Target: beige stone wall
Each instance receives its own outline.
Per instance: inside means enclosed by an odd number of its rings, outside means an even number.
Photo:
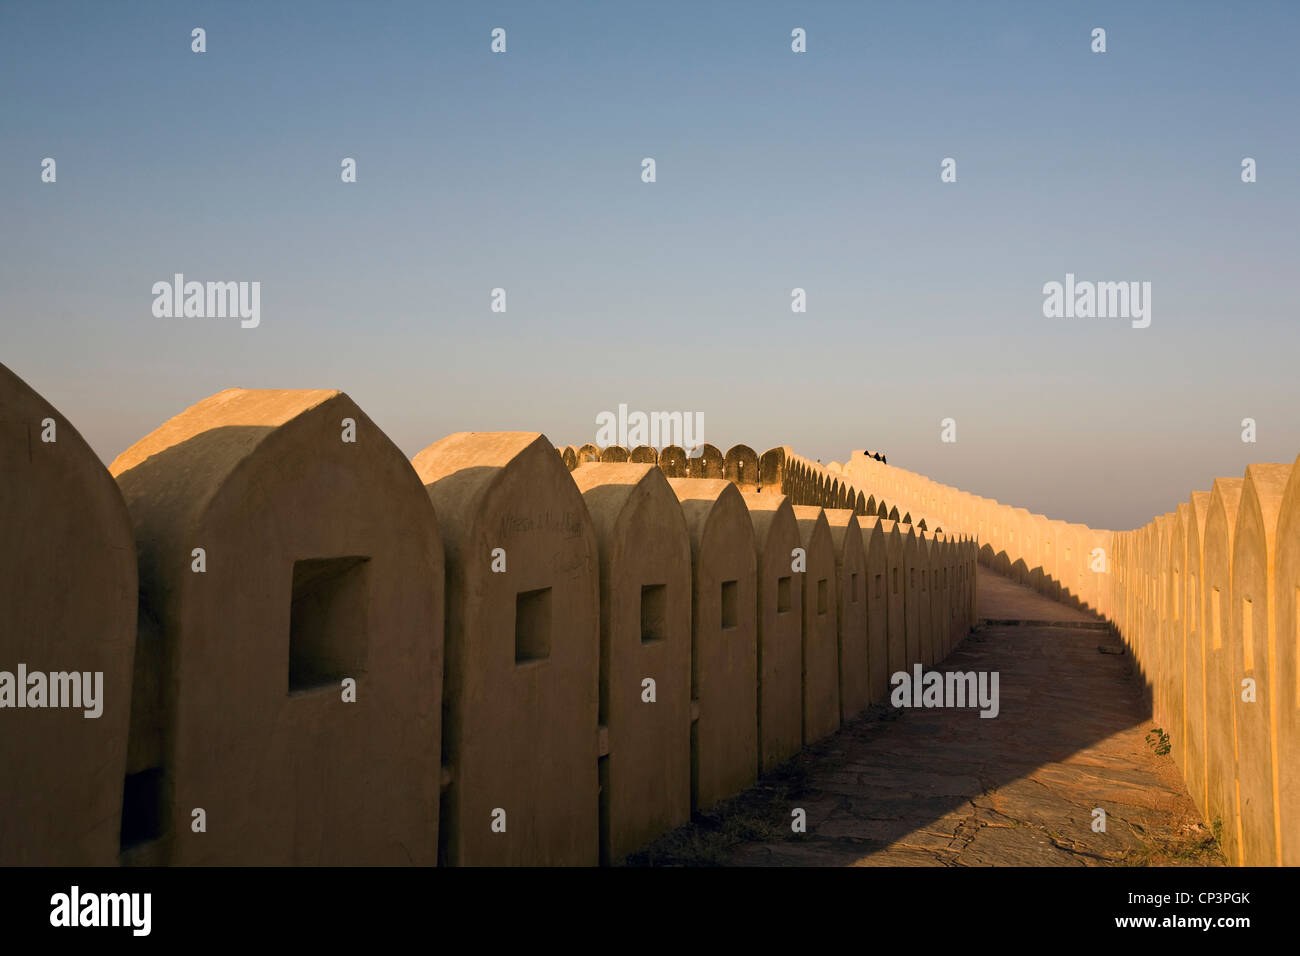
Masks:
[[[873,671],[870,656],[870,633],[872,621],[869,615],[869,593],[871,573],[868,569],[863,536],[857,516],[847,509],[832,509],[824,512],[832,542],[836,578],[835,582],[838,668],[838,695],[841,719],[850,719],[872,702],[872,681],[880,676]],[[883,622],[878,621],[876,625],[882,638],[884,634]],[[884,553],[877,548],[877,558]]]
[[[1249,465],[1243,478],[1216,478],[1210,492],[1193,492],[1188,501],[1140,529],[1115,534],[1102,604],[1133,655],[1140,674],[1151,692],[1154,720],[1170,737],[1171,753],[1184,776],[1193,799],[1219,835],[1230,862],[1247,865],[1295,864],[1294,837],[1300,821],[1288,787],[1298,757],[1293,729],[1300,693],[1295,681],[1295,660],[1300,637],[1295,628],[1295,553],[1300,547],[1300,525],[1286,508],[1298,472],[1294,464]]]
[[[589,465],[570,473],[545,437],[533,432],[451,434],[421,451],[411,463],[433,504],[446,546],[446,659],[443,758],[450,779],[442,800],[441,862],[469,865],[596,864],[598,857],[598,692],[600,660],[598,547],[591,517],[574,478]]]
[[[1270,694],[1274,722],[1273,747],[1281,854],[1280,863],[1286,866],[1300,865],[1300,464],[1299,460],[1293,467],[1281,502],[1276,535],[1273,577],[1274,642],[1271,654],[1274,693]]]
[[[187,409],[126,450],[110,466],[130,512],[139,560],[140,650],[136,660],[126,812],[153,816],[142,828],[140,845],[123,847],[128,862],[190,864],[431,864],[437,858],[444,568],[438,521],[407,459],[347,396],[336,391],[225,390]],[[545,450],[568,478],[553,446]]]
[[[4,642],[9,657],[43,658],[42,633],[78,657],[48,663],[105,672],[105,715],[97,723],[24,713],[31,732],[0,737],[0,767],[37,767],[38,786],[0,793],[0,860],[24,863],[588,865],[613,862],[753,782],[757,776],[889,696],[890,675],[913,662],[939,662],[971,626],[975,580],[962,577],[964,537],[937,529],[957,496],[932,487],[913,509],[927,530],[898,522],[896,502],[907,486],[881,466],[866,484],[850,462],[830,470],[781,447],[759,455],[743,444],[689,458],[684,450],[556,445],[538,433],[456,433],[407,460],[351,400],[340,392],[228,390],[206,399],[138,441],[105,471],[59,414],[7,372],[0,376],[6,484],[29,512],[4,511],[4,580],[24,582],[25,605],[6,591]],[[22,748],[85,756],[70,778],[66,761],[40,763]],[[57,420],[59,444],[41,445],[32,437],[46,417]],[[207,828],[190,826],[200,808]]]
[[[825,468],[782,446],[759,455],[743,444],[689,458],[683,449],[557,447],[535,432],[450,435],[407,463],[378,427],[341,392],[228,390],[197,404],[125,451],[106,474],[69,423],[18,378],[0,368],[4,500],[2,650],[12,665],[104,673],[103,718],[36,709],[0,715],[22,732],[0,735],[0,768],[29,767],[22,792],[0,783],[0,863],[608,863],[752,782],[757,774],[884,698],[894,671],[942,662],[977,621],[976,563],[985,563],[1056,599],[1097,612],[1120,633],[1192,795],[1236,864],[1300,863],[1300,744],[1300,471],[1291,464],[1256,464],[1129,532],[1087,528],[965,493],[855,452]],[[343,678],[355,679],[355,702],[341,699]],[[221,826],[192,828],[194,809]],[[802,548],[807,568],[791,568],[792,549]],[[39,440],[49,419],[59,440]],[[39,756],[86,752],[75,761]]]
[[[888,570],[886,598],[887,610],[887,654],[888,668],[890,675],[907,669],[911,666],[907,656],[906,629],[907,566],[905,556],[904,536],[898,522],[888,519],[879,519],[879,532],[883,537]]]
[[[1274,672],[1279,651],[1274,622],[1273,585],[1277,527],[1281,502],[1293,466],[1286,464],[1252,464],[1246,469],[1234,541],[1232,571],[1231,658],[1237,743],[1238,836],[1242,862],[1280,862],[1281,827],[1277,815],[1277,775],[1275,741],[1279,692]],[[1253,696],[1240,686],[1245,680],[1254,683]]]
[[[760,772],[768,771],[789,759],[802,746],[802,697],[801,654],[803,619],[803,574],[793,571],[794,551],[800,547],[799,530],[793,507],[786,496],[755,494],[743,495],[753,529],[757,572],[758,726]]]
[[[1232,541],[1241,493],[1242,479],[1216,479],[1211,492],[1203,550],[1203,615],[1206,631],[1205,657],[1206,757],[1207,790],[1205,815],[1220,835],[1230,862],[1240,862],[1236,833],[1236,737],[1234,721],[1234,690],[1231,669],[1231,571]],[[1137,531],[1129,587],[1135,592],[1131,642],[1140,660],[1148,655],[1143,646],[1146,641],[1144,611],[1148,592],[1146,575],[1141,572],[1142,546],[1150,531]]]
[[[669,481],[682,506],[691,540],[692,562],[692,692],[696,714],[691,757],[692,808],[706,809],[749,785],[755,778],[759,764],[758,703],[757,560],[753,526],[745,501],[733,484],[720,479],[675,478]]]
[[[1151,705],[1154,724],[1169,735],[1170,752],[1199,808],[1223,841],[1230,862],[1248,865],[1300,864],[1300,666],[1300,470],[1295,463],[1250,465],[1243,478],[1222,478],[1139,529],[1115,532],[1059,521],[946,487],[854,451],[836,474],[917,521],[968,534],[974,559],[1065,603],[1092,610],[1111,623],[1131,654]],[[968,621],[975,621],[976,603],[971,589]]]
[[[682,510],[666,478],[654,464],[589,464],[574,476],[593,522],[600,553],[600,678],[599,719],[606,745],[600,757],[600,854],[602,863],[620,860],[663,832],[687,822],[690,811],[691,670],[691,569],[690,542]]]
[[[10,674],[14,696],[0,712],[0,865],[108,865],[117,861],[131,703],[132,663],[136,645],[137,571],[135,543],[128,512],[112,478],[70,422],[10,370],[0,364],[0,669]],[[16,708],[16,694],[30,696],[26,680],[19,684],[19,664],[30,674],[78,674],[78,698],[83,687],[97,697],[98,717],[84,706]],[[49,688],[33,702],[50,704]]]
[[[806,571],[800,575],[802,590],[802,743],[807,744],[822,739],[837,730],[840,724],[838,628],[837,619],[838,606],[835,550],[824,510],[815,506],[796,506],[794,511],[798,526],[799,541],[806,554]]]

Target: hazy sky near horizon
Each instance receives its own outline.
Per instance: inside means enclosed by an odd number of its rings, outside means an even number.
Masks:
[[[1297,299],[1300,79],[1295,52],[1300,4],[964,3],[0,3],[0,360],[61,409],[106,461],[180,410],[227,386],[344,389],[410,455],[453,430],[539,429],[559,445],[594,440],[598,413],[618,408],[703,412],[706,441],[789,446],[826,462],[867,446],[933,479],[1057,518],[1117,529],[1137,526],[1250,462],[1294,460],[1300,448]],[[155,318],[151,287],[181,272],[190,280],[261,282],[261,325],[220,318]],[[1078,280],[1151,282],[1151,323],[1043,317],[1044,282]],[[1107,29],[1107,53],[1090,52],[1092,28]],[[357,183],[340,182],[342,158],[357,159]],[[493,27],[507,30],[507,53],[489,51]],[[191,28],[206,29],[207,53],[191,53]],[[1241,182],[1242,157],[1257,160],[1258,182]],[[792,288],[806,289],[808,312],[791,313]],[[57,183],[41,182],[42,158],[57,160]],[[1258,443],[1241,442],[1244,417],[1257,420]],[[939,181],[944,157],[957,160],[957,182]],[[940,442],[940,421],[955,418],[957,442]],[[806,29],[808,53],[791,52],[793,28]],[[655,158],[657,182],[641,182],[642,157]],[[507,290],[507,313],[489,310],[495,287]]]

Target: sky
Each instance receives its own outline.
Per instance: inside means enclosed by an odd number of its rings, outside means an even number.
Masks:
[[[1116,530],[1138,526],[1252,462],[1293,461],[1300,450],[1297,297],[1300,81],[1297,4],[1109,3],[45,3],[0,1],[0,360],[60,409],[106,462],[181,410],[226,387],[343,389],[410,456],[451,431],[535,429],[561,445],[594,441],[598,414],[619,408],[702,413],[706,442],[790,447],[825,463],[866,447],[935,480],[1053,517]],[[1139,329],[1120,318],[1045,318],[1043,285],[1086,280],[1151,282],[1151,326]],[[155,316],[153,286],[178,272],[188,280],[260,282],[261,320]],[[1242,158],[1256,160],[1257,182],[1242,183]],[[356,160],[356,183],[341,182],[342,159]],[[206,30],[206,53],[191,52],[193,28]],[[506,52],[491,52],[493,28],[506,30]],[[807,312],[792,312],[792,289],[805,289]],[[940,181],[943,159],[956,160],[956,182]],[[791,51],[793,29],[806,30],[806,53]],[[1106,30],[1106,53],[1092,52],[1094,27]],[[1243,418],[1256,420],[1256,442],[1242,442]],[[56,160],[56,182],[41,181],[44,158]],[[506,312],[491,311],[494,288],[506,290]],[[655,159],[655,183],[641,181],[645,157]],[[956,442],[941,441],[943,420],[954,420]]]

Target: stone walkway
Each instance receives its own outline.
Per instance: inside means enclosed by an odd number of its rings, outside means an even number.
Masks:
[[[1222,865],[1216,842],[1194,808],[1171,757],[1163,753],[1127,654],[1116,653],[1121,643],[1091,616],[1060,604],[980,567],[980,624],[938,669],[1000,673],[1000,714],[983,720],[976,709],[875,707],[746,792],[663,837],[627,862],[642,865],[754,865],[967,866]],[[791,832],[791,811],[806,810],[807,833]],[[1106,810],[1106,832],[1092,832],[1093,808]]]

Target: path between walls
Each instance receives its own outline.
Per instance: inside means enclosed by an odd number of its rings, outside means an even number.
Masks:
[[[640,864],[807,865],[1223,865],[1209,827],[1202,822],[1169,755],[1158,755],[1159,740],[1120,642],[1091,615],[1062,605],[980,566],[980,624],[937,669],[944,671],[995,671],[999,673],[1000,713],[995,719],[980,718],[978,709],[876,707],[738,796],[667,835],[629,861]],[[807,833],[793,834],[791,811],[806,811]],[[1106,832],[1093,832],[1094,808],[1106,810]]]

